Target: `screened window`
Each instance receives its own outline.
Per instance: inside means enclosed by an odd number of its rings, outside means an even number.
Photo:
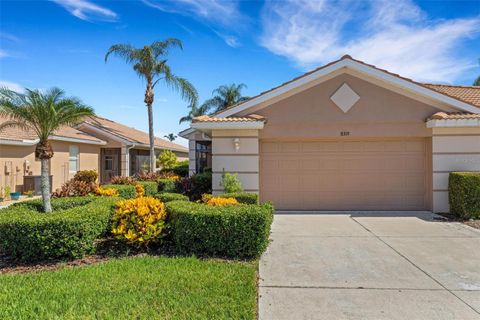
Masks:
[[[205,169],[210,169],[212,164],[212,156],[211,141],[196,141],[196,153],[195,157],[196,161],[196,173],[201,173],[205,171]]]
[[[69,169],[70,173],[76,173],[78,170],[79,172],[79,150],[78,146],[75,146],[73,145],[69,147]]]

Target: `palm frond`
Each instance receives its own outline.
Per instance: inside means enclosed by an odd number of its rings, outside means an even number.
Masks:
[[[155,58],[157,59],[160,57],[167,56],[168,52],[171,47],[177,47],[181,49],[183,49],[183,45],[181,41],[181,40],[174,38],[168,38],[168,39],[161,41],[157,41],[153,42],[150,46],[152,49]]]
[[[130,63],[141,60],[140,57],[141,55],[138,49],[128,44],[115,44],[110,47],[105,56],[105,61],[106,63],[108,59],[111,54],[113,54],[126,60],[127,63]]]

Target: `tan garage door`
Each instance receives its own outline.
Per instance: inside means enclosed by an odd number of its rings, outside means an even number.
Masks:
[[[427,199],[427,177],[426,139],[399,139],[394,140],[334,141],[295,141],[291,142],[283,141],[261,142],[261,151],[260,191],[262,200],[273,202],[277,209],[292,210],[423,210],[428,208]]]

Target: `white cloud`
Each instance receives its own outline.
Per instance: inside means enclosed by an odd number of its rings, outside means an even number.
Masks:
[[[97,20],[102,20],[113,21],[117,19],[117,14],[108,8],[102,7],[91,2],[86,0],[50,0],[56,3],[63,7],[74,16],[78,18],[86,21]]]
[[[215,33],[229,46],[233,48],[235,48],[240,47],[240,43],[237,37],[229,34],[225,34],[214,30]]]
[[[224,1],[226,0],[142,0],[144,4],[151,7],[162,11],[197,17],[207,21],[216,23],[227,26],[233,25],[239,22],[242,18],[238,9],[238,1],[234,0]]]
[[[9,57],[10,55],[8,52],[2,49],[0,49],[0,59],[2,58]]]
[[[0,86],[1,88],[5,88],[5,87],[11,90],[16,92],[21,93],[25,92],[25,88],[22,86],[20,84],[4,80],[0,80]]]
[[[263,33],[261,37],[261,44],[274,53],[287,57],[305,68],[335,60],[347,53],[360,60],[420,81],[443,81],[452,82],[462,73],[474,65],[473,60],[459,54],[458,47],[465,40],[475,37],[480,30],[480,18],[442,20],[438,21],[429,20],[421,9],[409,0],[382,1],[378,0],[363,1],[345,0],[334,2],[325,0],[275,1],[266,2],[262,12]]]

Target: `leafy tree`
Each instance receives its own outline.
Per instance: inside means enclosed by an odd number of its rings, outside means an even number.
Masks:
[[[241,91],[247,86],[244,84],[232,84],[230,85],[223,85],[219,87],[212,92],[213,98],[207,100],[207,101],[203,104],[209,108],[214,108],[214,113],[221,111],[236,104],[248,99],[248,97],[242,96]]]
[[[3,87],[0,91],[0,116],[6,117],[10,120],[0,124],[0,130],[10,127],[17,127],[23,130],[27,130],[35,132],[39,140],[35,149],[35,156],[41,160],[41,188],[44,212],[51,212],[49,170],[49,159],[53,157],[54,153],[51,145],[49,141],[49,137],[62,126],[74,126],[81,122],[85,117],[95,115],[92,108],[83,104],[79,99],[71,97],[65,97],[65,92],[58,88],[52,88],[44,93],[38,90],[31,90],[27,89],[25,94],[15,92]]]
[[[161,165],[163,169],[169,169],[174,168],[177,162],[177,158],[175,153],[169,150],[163,150],[159,155],[159,161],[160,167]]]
[[[196,103],[198,96],[197,91],[191,83],[186,79],[173,74],[170,67],[167,62],[167,56],[171,47],[178,47],[182,50],[182,45],[181,40],[170,38],[163,41],[157,41],[140,48],[136,48],[127,44],[116,44],[111,46],[105,56],[105,63],[111,54],[116,55],[123,59],[129,64],[133,65],[133,69],[139,77],[146,81],[146,87],[144,101],[147,107],[148,116],[150,151],[150,171],[155,171],[154,133],[153,122],[153,115],[154,89],[158,83],[162,83],[168,87],[180,93],[182,97],[190,103]]]
[[[172,133],[167,134],[169,135],[164,135],[165,138],[172,142],[178,137],[174,134]]]
[[[475,81],[474,81],[473,85],[476,86],[480,86],[480,77],[479,75]]]
[[[204,115],[207,115],[210,108],[210,106],[203,104],[201,106],[197,106],[197,104],[192,104],[189,106],[190,110],[188,115],[181,118],[180,118],[179,122],[180,124],[184,122],[190,122],[196,117]]]

